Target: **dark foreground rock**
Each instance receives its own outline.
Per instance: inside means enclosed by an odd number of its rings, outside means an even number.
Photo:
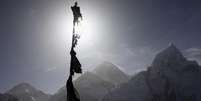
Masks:
[[[0,101],[19,101],[17,98],[17,97],[12,96],[14,95],[6,94],[0,94]]]

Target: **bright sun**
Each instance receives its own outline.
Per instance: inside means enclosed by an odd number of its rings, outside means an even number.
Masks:
[[[78,33],[80,36],[80,42],[84,42],[83,43],[92,41],[93,37],[92,39],[93,36],[92,35],[93,27],[90,22],[90,21],[87,20],[89,19],[84,19],[81,21],[80,22],[77,28],[78,32]]]
[[[94,42],[97,41],[98,36],[100,32],[100,31],[97,30],[99,29],[98,24],[100,27],[100,24],[96,17],[94,17],[94,15],[89,12],[84,12],[82,13],[86,15],[84,15],[82,21],[80,21],[79,26],[76,27],[77,33],[78,34],[80,35],[80,39],[78,41],[78,47],[82,47],[86,48],[92,45],[93,45]],[[56,32],[61,42],[66,44],[66,41],[69,45],[70,44],[72,39],[73,23],[73,17],[70,11],[68,12],[70,13],[63,15],[62,15],[55,19],[56,20],[56,24],[57,28],[56,27]]]
[[[83,20],[80,20],[80,24],[79,22],[78,26],[75,27],[76,31],[77,34],[80,35],[80,38],[78,43],[82,45],[81,46],[87,47],[88,46],[92,44],[93,42],[94,40],[95,42],[94,37],[96,36],[93,36],[98,34],[95,34],[96,28],[95,24],[92,23],[95,21],[91,21],[93,20],[88,18],[83,18]],[[72,29],[71,30],[69,33],[70,33],[70,37],[72,37]],[[71,27],[69,26],[68,28],[72,28],[73,25],[72,26],[72,22],[71,25],[70,23]]]

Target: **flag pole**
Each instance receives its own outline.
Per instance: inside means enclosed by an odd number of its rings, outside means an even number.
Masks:
[[[73,78],[74,73],[82,73],[81,65],[77,57],[76,58],[76,53],[74,49],[76,47],[79,37],[78,33],[76,33],[75,25],[77,24],[78,27],[79,22],[79,18],[82,18],[82,16],[80,12],[80,7],[76,5],[78,4],[76,1],[74,6],[71,6],[71,11],[72,9],[74,19],[73,20],[73,25],[72,40],[72,44],[70,52],[71,57],[70,64],[70,71],[68,79],[66,83],[66,87],[67,95],[66,101],[80,101],[79,94],[78,92],[75,88],[72,81],[72,76]]]

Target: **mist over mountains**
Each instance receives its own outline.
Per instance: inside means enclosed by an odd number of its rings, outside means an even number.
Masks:
[[[20,101],[48,101],[50,96],[49,94],[46,94],[42,91],[37,89],[29,84],[25,83],[21,83],[21,84],[15,86],[10,90],[6,92],[18,98],[19,100]]]
[[[97,66],[98,67],[94,69],[94,71],[85,73],[74,81],[75,86],[77,89],[79,93],[82,100],[85,101],[97,101],[106,94],[112,89],[116,87],[119,83],[119,85],[124,82],[127,82],[128,80],[128,76],[118,68],[118,67],[111,63],[107,62],[103,62],[103,63]],[[54,96],[51,101],[66,101],[66,92],[65,87],[62,87]],[[99,74],[104,74],[104,76],[99,76]],[[106,71],[110,71],[111,72],[106,72]],[[126,78],[121,78],[124,77]],[[119,81],[117,81],[118,79]],[[116,83],[118,82],[118,84]],[[114,74],[116,75],[113,75]]]
[[[151,65],[144,71],[142,71],[130,77],[119,69],[117,66],[109,62],[104,62],[96,67],[92,72],[86,72],[79,77],[74,81],[75,86],[79,92],[82,101],[201,101],[201,69],[196,61],[189,60],[184,57],[180,50],[176,48],[172,43],[171,45],[157,54],[154,59]],[[0,94],[0,101],[66,101],[66,93],[65,86],[60,88],[54,95],[46,94],[42,91],[41,91],[26,83],[21,84],[17,85],[8,91],[4,94]]]
[[[128,81],[130,77],[123,72],[116,66],[113,64],[109,62],[104,62],[100,64],[91,72],[86,72],[79,77],[75,80],[74,81],[75,86],[79,92],[80,96],[83,101],[97,101],[106,94],[112,89],[113,89],[117,86]],[[20,84],[13,87],[13,88],[6,92],[6,94],[9,94],[14,96],[21,101],[66,101],[66,90],[65,86],[60,88],[56,93],[52,95],[44,93],[43,91],[37,89],[31,85],[26,83],[22,83]],[[100,76],[103,75],[105,76]]]
[[[185,58],[182,54],[174,45],[170,45],[170,46],[162,51],[158,54],[156,56],[150,67],[145,71],[143,71],[132,77],[130,81],[125,84],[121,85],[120,88],[115,89],[111,92],[106,95],[102,100],[103,101],[200,101],[201,99],[200,91],[201,91],[200,87],[201,81],[200,76],[201,78],[201,71],[200,67],[196,61],[190,61]]]

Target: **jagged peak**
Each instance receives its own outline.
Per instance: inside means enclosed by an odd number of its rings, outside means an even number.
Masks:
[[[170,43],[168,47],[168,48],[165,49],[167,50],[173,50],[181,53],[179,49],[172,43]]]
[[[185,58],[179,49],[172,43],[168,45],[168,47],[157,54],[152,64],[153,66],[160,65],[160,66],[162,65],[166,65],[171,64],[175,65],[175,63],[179,63],[178,64],[187,60]]]

